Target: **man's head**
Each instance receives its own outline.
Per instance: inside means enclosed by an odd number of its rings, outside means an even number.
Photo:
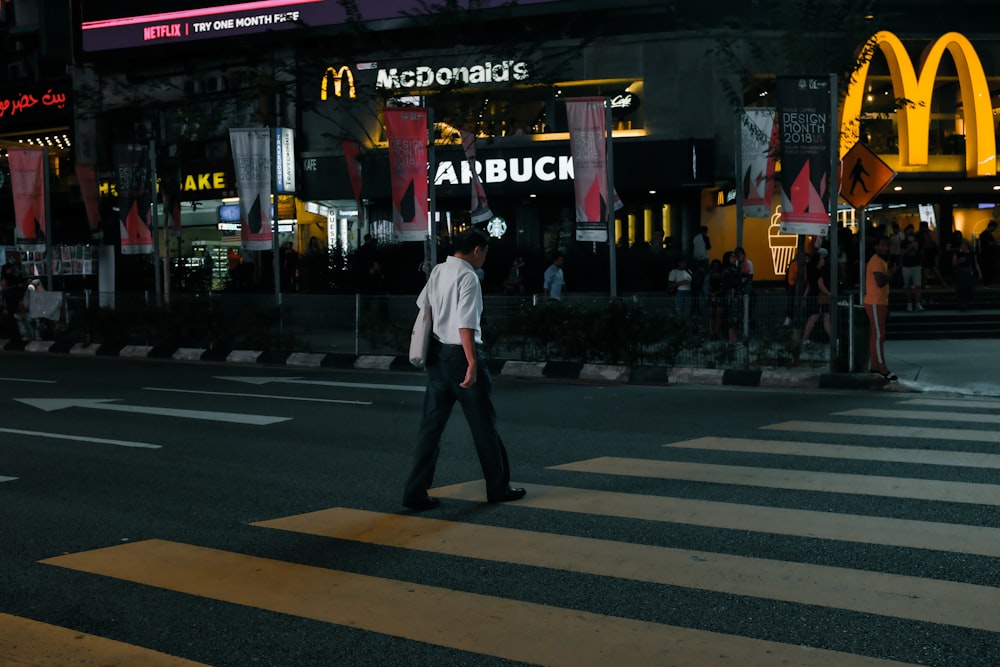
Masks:
[[[477,228],[470,228],[457,235],[455,239],[454,250],[454,255],[470,263],[476,269],[481,268],[485,261],[489,243],[489,236],[484,232]]]
[[[877,255],[884,258],[888,256],[890,248],[890,242],[888,237],[884,236],[880,236],[876,242],[874,250]]]
[[[557,251],[552,254],[552,264],[558,267],[562,266],[564,262],[564,256],[561,252]]]
[[[743,247],[738,247],[734,249],[734,254],[739,261],[745,260],[746,256],[745,251]]]

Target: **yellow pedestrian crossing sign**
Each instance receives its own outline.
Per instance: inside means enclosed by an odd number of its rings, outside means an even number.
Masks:
[[[859,141],[842,157],[840,180],[840,196],[855,208],[862,208],[868,205],[897,174],[869,148]]]

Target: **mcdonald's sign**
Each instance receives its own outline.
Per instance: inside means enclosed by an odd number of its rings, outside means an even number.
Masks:
[[[325,100],[329,99],[329,84],[332,79],[333,85],[333,97],[353,99],[356,98],[356,89],[353,71],[349,66],[345,65],[339,68],[331,67],[327,68],[322,78],[321,87],[320,100]]]
[[[938,38],[926,51],[919,74],[915,70],[912,62],[901,40],[892,32],[880,31],[874,35],[870,43],[881,50],[887,60],[895,98],[910,102],[897,111],[899,142],[899,169],[916,168],[928,165],[928,152],[932,95],[942,56],[946,50],[952,55],[957,71],[964,117],[967,177],[996,176],[996,144],[993,112],[988,84],[980,59],[968,39],[957,32],[949,32]],[[864,53],[858,70],[849,86],[842,113],[840,155],[844,155],[859,139],[861,111],[870,61]]]

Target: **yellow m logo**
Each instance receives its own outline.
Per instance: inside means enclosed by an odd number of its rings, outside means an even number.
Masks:
[[[897,113],[899,140],[899,168],[926,166],[928,162],[928,146],[933,88],[943,54],[947,50],[954,60],[958,74],[965,131],[966,172],[969,177],[996,175],[996,148],[993,112],[987,80],[981,63],[971,43],[961,33],[949,32],[937,39],[926,52],[918,75],[900,39],[890,32],[881,30],[872,39],[884,55],[888,63],[895,99],[904,98],[913,103],[900,108]],[[870,59],[865,59],[849,86],[842,113],[841,156],[859,139],[860,117]]]
[[[348,66],[345,65],[339,68],[329,67],[325,72],[322,79],[320,100],[328,100],[328,86],[331,78],[333,82],[333,97],[346,97],[350,99],[356,98],[356,90],[353,72]]]

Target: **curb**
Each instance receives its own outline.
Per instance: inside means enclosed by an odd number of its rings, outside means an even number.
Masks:
[[[488,367],[493,374],[525,379],[550,379],[602,384],[735,386],[746,387],[824,389],[854,389],[877,390],[885,387],[885,382],[869,373],[839,373],[768,369],[721,369],[615,365],[572,362],[529,362],[514,360],[489,360]],[[243,350],[137,345],[117,346],[49,341],[31,341],[23,345],[0,338],[0,350],[37,354],[66,354],[78,356],[220,362],[245,365],[282,365],[291,368],[325,368],[422,372],[410,364],[406,356],[335,353],[309,353],[284,350]]]

